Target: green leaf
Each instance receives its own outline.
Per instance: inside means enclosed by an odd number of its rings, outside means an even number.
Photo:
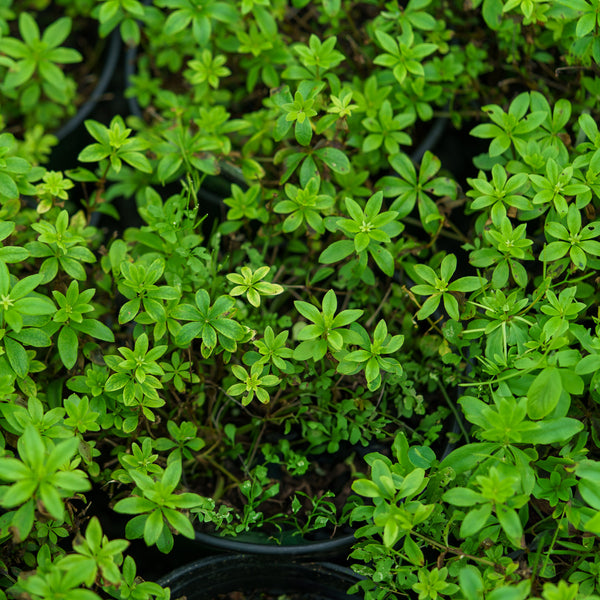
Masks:
[[[308,146],[312,138],[312,128],[310,120],[311,119],[305,118],[301,123],[298,119],[295,124],[295,135],[296,139],[300,145],[304,146]]]
[[[421,550],[411,537],[407,536],[404,542],[404,552],[409,560],[413,565],[420,566],[424,566],[424,556]]]
[[[140,514],[148,512],[156,508],[156,504],[147,499],[135,496],[131,496],[131,497],[120,500],[114,505],[114,511],[123,514]]]
[[[533,420],[542,419],[551,413],[557,405],[563,388],[562,382],[558,368],[554,367],[547,367],[537,376],[530,386],[527,395],[527,415]]]
[[[374,498],[380,497],[382,495],[380,490],[378,486],[372,481],[365,479],[358,479],[352,483],[352,490],[358,494],[365,497]]]
[[[381,270],[385,274],[390,277],[393,277],[394,273],[394,259],[392,255],[385,247],[377,246],[376,248],[368,250],[374,259],[377,265]]]
[[[321,148],[315,151],[315,153],[333,172],[344,174],[350,172],[350,162],[346,155],[342,151],[335,148],[325,147],[326,148]]]
[[[0,195],[10,199],[19,198],[19,192],[16,184],[10,176],[5,173],[0,173]]]
[[[137,170],[146,173],[152,173],[152,168],[150,163],[146,157],[142,154],[138,152],[123,152],[119,153],[119,157],[127,163],[134,167]]]
[[[111,151],[107,147],[96,143],[92,143],[94,144],[89,145],[82,150],[78,156],[78,160],[82,162],[97,162],[109,156]]]
[[[445,492],[443,496],[443,500],[457,506],[472,506],[485,500],[484,497],[479,493],[467,488],[461,487],[456,488],[453,488]]]
[[[42,36],[42,41],[46,43],[53,48],[58,48],[67,38],[71,30],[71,19],[68,17],[62,17],[47,27]],[[53,61],[57,63],[61,61]]]
[[[162,533],[164,524],[163,521],[163,516],[161,510],[158,508],[151,512],[146,521],[144,528],[144,541],[149,546],[154,545],[158,540]]]
[[[70,326],[66,325],[62,327],[57,340],[57,346],[60,358],[66,368],[69,369],[73,368],[77,360],[78,352],[78,338],[76,333]]]
[[[195,539],[195,532],[191,523],[187,517],[175,510],[166,508],[164,511],[165,516],[174,529],[181,534],[190,539]]]
[[[497,507],[497,516],[501,526],[507,535],[516,545],[521,546],[521,538],[523,534],[523,530],[521,522],[517,513],[514,509],[498,506]]]
[[[327,247],[321,254],[319,258],[319,262],[325,264],[330,264],[344,259],[354,253],[355,248],[353,240],[339,240]]]
[[[489,454],[497,449],[497,443],[483,442],[481,443],[473,443],[462,446],[453,451],[445,458],[440,463],[439,468],[444,469],[450,466],[458,475],[472,469],[480,462],[489,458]]]
[[[40,33],[37,24],[29,12],[24,12],[19,15],[19,31],[26,44],[31,47],[40,39]]]
[[[29,365],[29,359],[25,350],[20,343],[10,337],[5,337],[4,341],[6,353],[10,365],[19,378],[24,378],[27,376]]]
[[[90,336],[103,341],[114,342],[115,340],[113,332],[105,325],[97,320],[89,319],[83,319],[82,323],[71,323],[71,326],[75,329]]]
[[[106,146],[110,146],[110,139],[107,127],[99,122],[89,119],[84,122],[85,127],[93,138],[98,142]]]
[[[179,460],[174,461],[166,468],[162,478],[162,483],[166,490],[169,494],[173,492],[177,485],[181,477],[182,470],[182,466]]]
[[[29,251],[24,248],[17,246],[5,246],[0,249],[0,261],[7,263],[12,263],[21,262],[28,258],[30,254]]]
[[[44,461],[46,453],[43,441],[37,429],[32,425],[27,425],[23,433],[19,439],[18,444],[19,455],[26,464],[31,466]]]
[[[580,420],[566,417],[552,419],[545,419],[536,423],[538,429],[530,429],[527,431],[526,438],[527,443],[536,444],[541,444],[564,443],[568,441],[575,435],[583,429],[583,424]]]
[[[473,565],[465,565],[460,570],[458,576],[461,592],[465,596],[465,600],[482,600],[484,587],[483,579],[480,571]]]
[[[18,299],[23,297],[30,293],[40,284],[42,280],[42,276],[38,274],[34,275],[31,275],[20,280],[14,285],[10,293],[10,296],[12,300]]]
[[[460,528],[460,536],[466,539],[471,537],[481,530],[482,528],[486,526],[486,522],[491,515],[492,507],[489,502],[469,511],[464,518]]]
[[[421,308],[417,313],[417,319],[421,320],[425,319],[435,312],[439,306],[442,297],[440,293],[427,299],[423,304]]]

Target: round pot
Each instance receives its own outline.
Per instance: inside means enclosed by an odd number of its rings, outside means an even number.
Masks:
[[[285,531],[278,540],[267,538],[261,539],[257,536],[241,536],[235,537],[223,536],[195,531],[195,540],[202,545],[214,550],[234,553],[275,557],[290,557],[331,558],[348,551],[355,541],[354,533],[344,534],[336,537],[313,541],[299,540],[295,538],[293,542],[286,540]]]
[[[288,561],[267,561],[261,557],[244,555],[211,557],[186,565],[174,571],[159,581],[160,585],[171,588],[171,598],[175,600],[183,596],[190,600],[216,600],[218,595],[236,593],[236,598],[240,598],[239,593],[249,598],[255,598],[258,591],[274,596],[300,594],[304,598],[308,597],[315,600],[358,600],[358,596],[348,594],[347,590],[360,579],[349,569],[330,563],[299,563]]]
[[[122,41],[119,33],[116,29],[111,35],[103,54],[103,65],[96,86],[91,94],[72,117],[57,130],[53,134],[61,143],[54,147],[51,153],[47,168],[53,170],[64,170],[77,166],[77,156],[84,146],[90,143],[91,139],[83,124],[88,117],[97,118],[105,122],[100,116],[95,114],[99,101],[106,92],[115,74],[121,53]],[[66,139],[67,143],[63,143]]]
[[[96,106],[101,97],[105,93],[110,82],[113,77],[121,51],[122,41],[117,29],[111,35],[107,48],[105,49],[104,64],[97,84],[94,90],[87,100],[80,107],[76,114],[57,131],[53,134],[60,140],[63,140],[77,129],[90,114]]]

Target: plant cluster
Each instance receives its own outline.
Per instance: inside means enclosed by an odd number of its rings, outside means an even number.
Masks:
[[[600,468],[597,404],[600,400],[600,316],[597,310],[600,261],[600,141],[596,69],[600,57],[596,1],[411,0],[403,3],[285,0],[156,0],[151,3],[105,0],[91,10],[100,39],[118,28],[125,42],[137,48],[137,70],[126,93],[139,101],[140,115],[85,120],[87,142],[72,169],[64,172],[43,167],[47,152],[27,153],[27,147],[68,114],[76,91],[60,67],[82,58],[66,41],[86,2],[43,5],[66,14],[43,30],[29,12],[5,2],[0,7],[0,400],[0,577],[2,598],[89,600],[168,598],[159,584],[140,580],[128,541],[139,539],[165,553],[172,552],[177,534],[193,539],[196,529],[266,541],[296,541],[354,527],[353,567],[366,578],[354,587],[369,600],[415,595],[421,600],[442,598],[576,600],[599,598]],[[433,152],[445,124],[440,146],[462,126],[482,150],[463,179]],[[110,539],[93,497],[127,519],[122,539]]]

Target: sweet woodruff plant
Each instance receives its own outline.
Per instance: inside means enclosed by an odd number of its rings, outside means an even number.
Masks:
[[[162,553],[176,554],[182,537],[193,539],[197,531],[280,544],[332,538],[354,530],[348,561],[363,578],[353,589],[368,600],[414,597],[420,600],[592,600],[598,597],[600,510],[600,320],[597,307],[600,254],[599,22],[597,0],[412,0],[405,2],[270,0],[217,1],[183,0],[18,3],[0,2],[0,588],[0,598],[71,600],[168,598],[155,579],[163,560],[136,560],[134,539]],[[84,99],[81,39],[90,30],[100,43],[118,30],[135,68],[124,95],[138,102],[131,116],[115,101],[84,122],[83,144],[68,170],[52,167],[52,157],[67,147],[52,134]]]

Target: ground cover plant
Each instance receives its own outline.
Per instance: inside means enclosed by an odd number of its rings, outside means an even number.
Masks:
[[[26,150],[72,103],[53,93],[54,70],[74,60],[78,51],[64,46],[71,19],[87,12],[81,2],[30,7],[5,0],[0,15],[0,68],[3,72],[0,145],[0,535],[0,598],[160,598],[169,593],[142,579],[129,547],[134,539],[171,554],[179,536],[194,539],[195,530],[278,544],[329,538],[356,529],[349,561],[364,578],[354,590],[369,600],[397,597],[572,600],[598,597],[598,538],[600,527],[598,268],[600,264],[597,6],[592,2],[411,0],[407,3],[159,0],[146,4],[108,0],[89,8],[101,39],[116,29],[137,54],[127,95],[138,100],[138,115],[85,120],[88,142],[70,171],[52,171],[43,166],[48,152]],[[35,9],[66,14],[44,31],[36,24]],[[109,534],[115,514],[127,520],[122,532]]]

